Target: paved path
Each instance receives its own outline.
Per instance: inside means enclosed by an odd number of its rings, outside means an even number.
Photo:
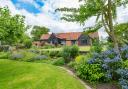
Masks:
[[[86,88],[84,89],[92,89],[92,88],[79,78],[70,70],[64,67],[60,67],[65,70],[70,74],[79,80]]]

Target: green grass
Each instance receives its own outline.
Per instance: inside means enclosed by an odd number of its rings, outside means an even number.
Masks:
[[[83,85],[75,78],[65,71],[65,70],[55,66],[43,63],[35,63],[21,62],[15,61],[4,59],[0,59],[0,89],[85,89]]]
[[[79,46],[80,51],[89,51],[90,50],[90,46]],[[48,49],[42,49],[40,50],[47,51],[59,51],[63,49],[61,48],[50,48]]]

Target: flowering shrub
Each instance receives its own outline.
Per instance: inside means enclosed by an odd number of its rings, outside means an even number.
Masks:
[[[93,58],[91,58],[88,62],[88,64],[93,64],[93,65],[98,63],[99,65],[100,63],[101,67],[105,73],[105,75],[107,79],[107,81],[110,80],[119,80],[119,84],[121,85],[122,89],[128,89],[128,69],[125,69],[123,63],[124,60],[127,60],[128,59],[127,54],[128,56],[128,46],[124,46],[126,47],[121,48],[121,55],[123,59],[121,59],[118,53],[113,49],[111,49],[101,53],[95,53],[93,54]],[[125,65],[127,65],[126,62],[127,61],[125,61]]]
[[[106,73],[106,76],[109,80],[114,79],[118,79],[118,77],[115,71],[116,69],[117,71],[117,69],[122,67],[122,63],[120,58],[118,54],[115,50],[111,49],[112,50],[108,50],[100,54],[96,53],[95,52],[92,59],[87,62],[90,64],[96,64],[96,63],[100,64],[102,68],[103,68],[105,73]]]
[[[39,60],[43,60],[48,59],[48,57],[44,55],[38,55],[32,58],[34,60],[32,61]]]
[[[122,57],[124,60],[128,60],[128,46],[125,46],[121,48]]]
[[[18,60],[24,58],[24,55],[20,54],[12,54],[10,57],[10,59],[14,60]]]
[[[128,89],[128,69],[118,69],[117,71],[117,75],[118,73],[120,75],[119,84],[120,84],[122,89]]]

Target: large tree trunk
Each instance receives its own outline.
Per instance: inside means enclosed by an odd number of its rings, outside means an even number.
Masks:
[[[113,23],[112,10],[112,1],[110,0],[108,0],[108,16],[109,24],[109,28],[112,40],[113,41],[114,49],[120,54],[119,48],[116,36],[114,30]]]

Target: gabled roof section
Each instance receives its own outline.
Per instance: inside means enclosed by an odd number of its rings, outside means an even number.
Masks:
[[[65,40],[78,40],[79,38],[83,33],[81,32],[70,32],[66,33],[62,33],[52,34],[54,33],[50,34],[43,34],[40,39],[41,40],[47,40],[53,35],[57,38]],[[95,33],[90,33],[88,34],[90,38],[94,38],[92,39],[97,38],[99,39],[99,35],[98,32],[93,32]]]
[[[41,40],[48,40],[51,36],[53,34],[43,34],[40,39]]]
[[[89,37],[93,39],[96,38],[100,39],[99,38],[99,36],[98,32],[92,32],[94,33],[89,33]]]
[[[76,40],[81,36],[82,32],[70,32],[68,33],[60,33],[56,34],[56,37],[61,39],[70,40]]]

